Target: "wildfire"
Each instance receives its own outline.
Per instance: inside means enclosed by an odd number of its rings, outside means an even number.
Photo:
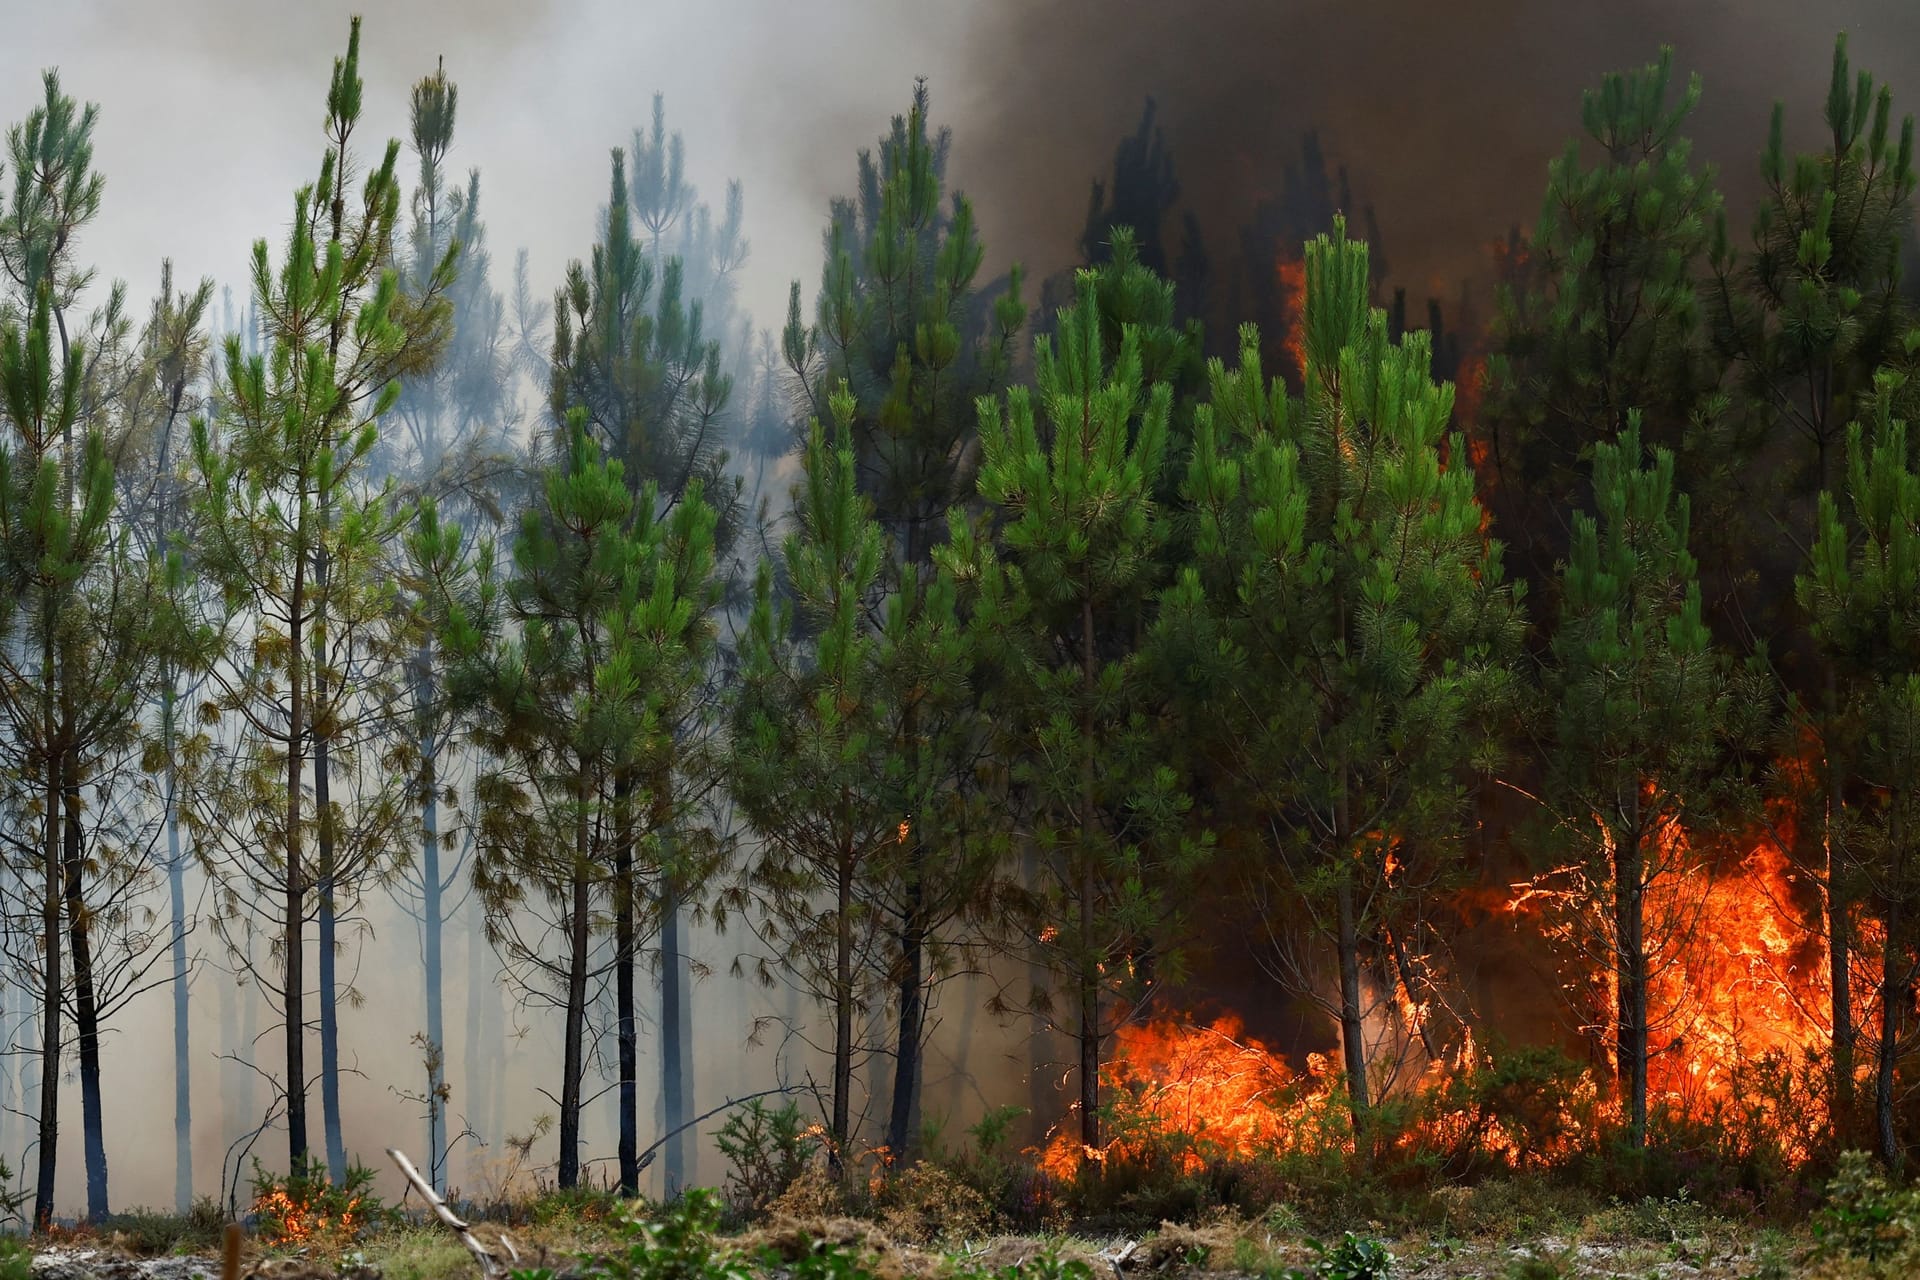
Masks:
[[[1306,279],[1304,259],[1282,259],[1277,264],[1276,273],[1283,306],[1288,326],[1284,346],[1296,378],[1304,378],[1306,364],[1304,304]]]
[[[359,1218],[360,1199],[349,1198],[336,1214],[325,1213],[290,1196],[285,1188],[276,1187],[256,1197],[252,1207],[254,1214],[271,1227],[281,1240],[293,1244],[305,1244],[324,1241],[351,1239],[362,1225]]]

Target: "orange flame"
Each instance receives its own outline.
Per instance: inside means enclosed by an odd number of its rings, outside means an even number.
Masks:
[[[1305,302],[1305,259],[1283,259],[1277,263],[1276,272],[1287,329],[1284,347],[1296,378],[1304,379],[1306,365]]]

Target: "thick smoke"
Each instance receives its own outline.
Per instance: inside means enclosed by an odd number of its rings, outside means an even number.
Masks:
[[[1116,140],[1135,129],[1145,96],[1154,95],[1186,206],[1200,215],[1215,273],[1271,268],[1237,261],[1239,230],[1261,199],[1278,196],[1285,166],[1298,163],[1304,133],[1316,130],[1333,166],[1348,169],[1356,204],[1376,211],[1390,277],[1413,295],[1451,297],[1484,264],[1486,245],[1537,218],[1548,162],[1579,127],[1580,93],[1607,72],[1650,63],[1663,43],[1675,46],[1677,79],[1698,70],[1705,92],[1690,129],[1702,158],[1719,166],[1737,231],[1743,231],[1772,100],[1786,101],[1790,142],[1817,136],[1836,30],[1849,31],[1854,64],[1894,86],[1897,110],[1920,108],[1920,9],[1891,0],[1811,5],[1782,0],[1541,4],[1501,0],[1465,5],[1398,2],[1358,5],[1332,0],[1220,0],[1180,5],[1141,0],[1051,0],[1001,3],[972,26],[960,80],[945,97],[961,110],[954,169],[982,205],[988,242],[1044,271],[1073,256],[1085,216],[1089,180],[1108,177]]]

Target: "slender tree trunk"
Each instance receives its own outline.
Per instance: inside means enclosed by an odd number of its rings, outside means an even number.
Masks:
[[[675,1195],[692,1184],[691,1131],[686,1127],[692,1116],[689,968],[683,935],[679,884],[674,855],[674,800],[672,772],[658,769],[654,778],[650,827],[660,850],[660,890],[659,913],[661,972],[660,1050],[661,1054],[661,1131],[665,1138],[663,1178],[666,1195]]]
[[[580,1128],[584,1066],[584,1035],[589,939],[589,885],[582,866],[573,869],[571,890],[572,898],[569,920],[569,964],[565,1019],[565,1035],[557,1181],[561,1190],[573,1190],[579,1182]],[[585,795],[578,797],[581,808],[576,835],[576,856],[584,864],[587,854]]]
[[[52,1224],[57,1168],[61,1032],[61,1007],[64,991],[61,958],[62,885],[60,756],[54,749],[56,730],[51,683],[54,669],[53,626],[49,619],[43,649],[43,678],[48,682],[44,702],[43,742],[47,747],[43,826],[42,945],[42,992],[41,1071],[37,1144],[37,1178],[33,1221],[35,1231],[44,1233]]]
[[[96,1223],[109,1216],[108,1168],[104,1137],[98,1002],[92,954],[91,919],[85,900],[84,871],[84,834],[79,783],[70,760],[64,789],[65,889],[68,938],[73,965],[77,1043],[82,1098],[84,1159],[87,1188],[87,1218]]]
[[[471,1119],[479,1128],[479,1141],[487,1146],[496,1140],[496,1131],[486,1114],[496,1047],[482,1053],[482,1023],[486,1007],[483,1000],[490,995],[491,975],[487,973],[486,956],[491,949],[485,940],[483,919],[476,905],[476,918],[466,929],[467,978],[463,1082],[470,1104],[477,1109]]]
[[[1080,951],[1077,976],[1079,988],[1078,1031],[1081,1140],[1086,1153],[1100,1146],[1099,1097],[1101,1047],[1099,969],[1094,940],[1097,923],[1096,904],[1097,885],[1092,848],[1097,835],[1095,770],[1093,754],[1094,726],[1093,700],[1096,677],[1095,634],[1091,585],[1083,589],[1081,627],[1082,688],[1081,729],[1082,734],[1079,903]]]
[[[1344,1069],[1349,1096],[1350,1111],[1357,1151],[1364,1148],[1370,1102],[1360,977],[1360,938],[1354,892],[1351,882],[1343,878],[1337,890],[1337,954],[1340,988],[1340,1019]]]
[[[911,848],[909,855],[906,912],[901,935],[900,971],[898,977],[898,1029],[892,1098],[887,1138],[889,1154],[896,1163],[904,1162],[915,1153],[917,1134],[925,1013],[925,995],[922,972],[925,935],[925,855],[917,827],[910,830]]]
[[[438,812],[437,742],[433,717],[432,641],[424,639],[416,651],[414,689],[418,744],[421,755],[421,859],[420,863],[423,996],[429,1062],[427,1175],[434,1190],[444,1193],[447,1131],[444,1093],[446,1050],[443,1015],[443,950],[444,914]]]
[[[175,1211],[184,1215],[192,1209],[193,1197],[189,996],[184,862],[177,802],[177,773],[174,767],[174,704],[173,673],[168,673],[162,695],[163,750],[168,761],[165,774],[165,813],[170,914],[174,1057]]]
[[[305,1020],[304,963],[305,871],[302,864],[301,809],[303,750],[306,744],[305,660],[302,614],[306,606],[305,577],[307,561],[304,549],[294,556],[294,579],[289,593],[288,678],[289,720],[287,747],[287,817],[285,833],[285,896],[282,940],[284,980],[283,1004],[287,1073],[286,1081],[289,1170],[302,1168],[309,1154],[304,1047]]]
[[[1904,950],[1900,932],[1905,927],[1897,888],[1887,905],[1880,988],[1881,1025],[1876,1054],[1875,1092],[1876,1145],[1882,1161],[1889,1169],[1898,1170],[1902,1153],[1895,1122],[1895,1094],[1898,1053],[1904,1027],[1904,1008],[1907,996],[1905,976]]]
[[[1635,823],[1615,836],[1614,868],[1616,991],[1616,1072],[1629,1116],[1629,1142],[1635,1149],[1644,1148],[1647,1143],[1649,1051],[1647,958],[1644,934],[1644,835],[1635,804]]]
[[[691,1118],[692,1100],[689,1095],[691,1034],[688,972],[678,891],[670,877],[664,882],[660,924],[661,938],[661,1123],[665,1141],[663,1176],[666,1195],[676,1195],[691,1185],[690,1131],[685,1127]]]
[[[618,1086],[617,1149],[620,1193],[628,1198],[638,1195],[637,1070],[636,968],[635,877],[634,834],[630,809],[634,787],[632,777],[624,775],[615,783],[615,805],[620,829],[615,840],[614,913]]]
[[[348,1170],[342,1130],[339,1085],[339,1038],[337,976],[338,944],[335,894],[337,873],[329,789],[328,746],[323,737],[315,745],[316,811],[319,818],[317,930],[320,1015],[321,1081],[324,1130],[329,1177],[335,1185],[343,1184]]]
[[[1846,862],[1843,842],[1835,837],[1834,827],[1842,808],[1842,779],[1831,744],[1838,698],[1836,677],[1830,665],[1826,675],[1827,724],[1825,756],[1827,792],[1824,830],[1826,909],[1830,990],[1833,1127],[1843,1142],[1854,1131],[1855,1047],[1857,1033],[1852,1016],[1850,898],[1846,882]]]
[[[844,1176],[848,1166],[845,1157],[850,1136],[850,1097],[852,1081],[853,994],[852,973],[853,954],[852,909],[853,855],[850,847],[843,847],[837,880],[834,999],[835,1009],[831,1150],[832,1165],[837,1175]]]

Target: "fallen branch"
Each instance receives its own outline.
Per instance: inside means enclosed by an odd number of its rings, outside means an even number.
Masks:
[[[520,1256],[510,1237],[503,1231],[499,1233],[499,1242],[507,1256],[502,1259],[474,1236],[468,1223],[458,1217],[421,1174],[405,1154],[396,1148],[388,1148],[387,1153],[413,1188],[419,1192],[442,1223],[454,1232],[477,1261],[486,1280],[507,1280],[512,1264],[520,1262]]]

